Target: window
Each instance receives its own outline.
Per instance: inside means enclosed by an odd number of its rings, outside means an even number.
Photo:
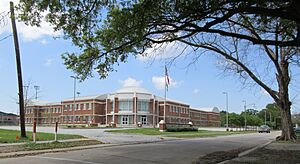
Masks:
[[[76,110],[79,110],[79,104],[76,104]]]
[[[68,109],[73,110],[73,104],[70,104],[70,108]]]
[[[142,119],[140,120],[143,125],[146,125],[147,123],[147,116],[141,116],[140,118]]]
[[[64,110],[67,111],[68,109],[68,105],[64,105]]]
[[[79,122],[80,120],[80,116],[75,116],[75,122]]]
[[[119,102],[119,111],[132,111],[133,107],[133,103],[132,100],[122,100],[120,101]]]
[[[149,111],[149,101],[145,100],[138,100],[137,104],[138,106],[137,105],[138,111],[142,111],[145,112]]]
[[[121,116],[122,120],[122,125],[128,125],[129,123],[129,116],[127,115],[123,116]]]
[[[87,103],[85,104],[85,108],[87,111],[90,107],[89,108],[89,103]]]

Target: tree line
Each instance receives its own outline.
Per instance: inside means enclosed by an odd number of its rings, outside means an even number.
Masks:
[[[247,109],[239,114],[234,112],[230,113],[228,113],[228,123],[229,127],[244,127],[245,125],[245,119],[246,117],[247,126],[258,126],[263,125],[265,124],[274,129],[281,129],[281,123],[280,125],[281,120],[280,111],[278,107],[275,103],[271,103],[265,106],[265,108],[260,110],[252,109]],[[222,111],[220,112],[221,118],[221,126],[226,126],[226,111]]]

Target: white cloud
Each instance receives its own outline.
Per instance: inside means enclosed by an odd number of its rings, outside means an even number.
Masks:
[[[41,27],[36,27],[28,26],[21,22],[16,22],[17,26],[17,30],[21,38],[25,41],[31,41],[36,40],[44,36],[57,36],[61,35],[61,32],[54,32],[53,27],[48,23],[44,21],[42,22],[41,23]],[[4,26],[1,24],[3,27],[0,28],[0,34],[5,33],[11,33],[10,17],[11,16],[7,15],[5,20],[4,21]],[[7,13],[9,12],[9,2],[12,0],[1,0],[0,3],[0,13],[4,12]],[[15,6],[16,5],[17,5],[19,1],[17,0],[13,0]]]
[[[193,92],[193,94],[198,94],[199,92],[199,90],[198,89],[194,89]]]
[[[123,87],[128,87],[132,86],[139,87],[142,85],[143,81],[141,80],[137,80],[133,78],[129,77],[125,80],[121,80],[120,83],[121,83]]]
[[[180,54],[185,55],[186,49],[186,45],[184,45],[175,41],[173,42],[167,42],[160,44],[154,44],[153,43],[152,48],[148,48],[143,54],[138,56],[137,59],[142,60],[140,61],[145,61],[153,59],[163,59],[168,58],[175,57]]]
[[[44,64],[44,66],[49,67],[53,64],[54,59],[50,59],[52,58],[49,59],[48,58]]]
[[[153,76],[152,79],[152,83],[154,84],[155,88],[159,90],[163,90],[165,86],[165,77],[163,76]],[[169,87],[178,87],[181,83],[182,82],[178,82],[174,80],[170,77],[169,76],[170,83]]]
[[[48,44],[48,41],[44,39],[43,38],[40,42],[41,44],[46,45]]]

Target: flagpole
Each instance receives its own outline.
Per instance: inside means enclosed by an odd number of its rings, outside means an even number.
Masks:
[[[164,118],[163,118],[166,124],[166,92],[167,84],[166,80],[167,81],[166,77],[167,79],[166,66],[165,64],[165,75],[164,76],[165,80],[165,85],[164,90],[165,88],[164,99]]]

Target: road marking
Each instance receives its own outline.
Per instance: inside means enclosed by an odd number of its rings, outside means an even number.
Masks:
[[[62,158],[47,157],[39,156],[28,156],[32,158],[37,158],[48,159],[52,160],[65,161],[74,162],[86,164],[104,164],[102,163],[98,163],[86,161],[72,159]]]

